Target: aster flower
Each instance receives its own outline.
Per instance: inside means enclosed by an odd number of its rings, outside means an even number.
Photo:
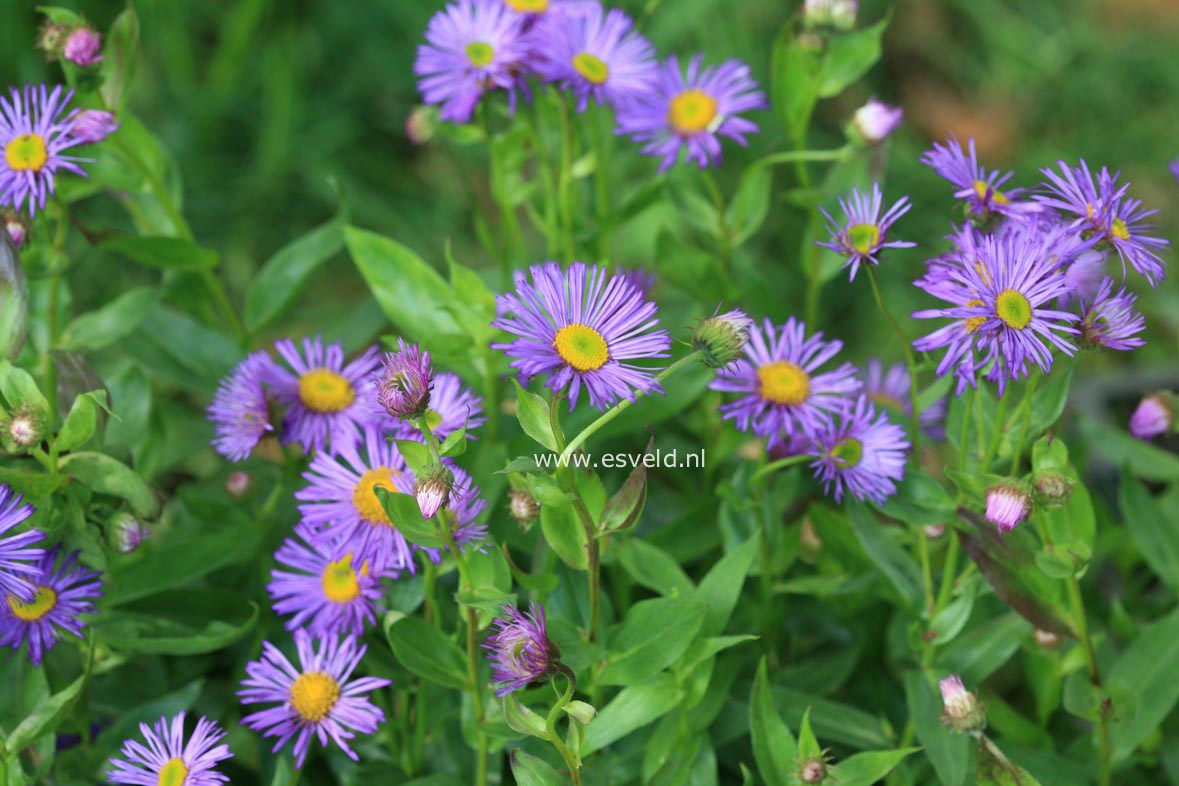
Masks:
[[[484,94],[497,89],[508,91],[510,106],[514,108],[516,87],[523,87],[522,74],[529,49],[524,33],[524,18],[510,9],[503,0],[458,0],[438,13],[430,20],[425,34],[426,43],[418,47],[413,71],[419,78],[419,87],[425,103],[440,105],[442,120],[460,123],[467,123]]]
[[[1147,440],[1170,432],[1174,428],[1176,420],[1176,404],[1174,394],[1166,391],[1145,396],[1130,417],[1129,428],[1131,435],[1139,439]]]
[[[1095,299],[1102,285],[1108,278],[1105,273],[1106,258],[1104,254],[1092,250],[1081,253],[1063,272],[1069,285],[1069,292],[1062,296],[1059,305],[1067,308],[1075,301],[1087,302]]]
[[[0,97],[0,180],[0,205],[8,205],[18,210],[25,206],[31,215],[45,207],[48,196],[54,193],[56,176],[60,172],[71,172],[84,177],[85,173],[78,164],[85,160],[63,154],[67,150],[81,143],[72,130],[73,113],[65,114],[73,93],[58,86],[52,87],[26,85],[22,92],[12,88],[7,99]]]
[[[375,396],[371,379],[378,366],[377,349],[370,348],[346,365],[343,348],[338,344],[324,345],[320,336],[304,339],[301,353],[292,340],[286,339],[275,342],[277,351],[290,370],[276,363],[268,375],[268,381],[278,402],[289,406],[283,425],[283,441],[299,443],[306,451],[339,450],[341,446],[353,443],[364,425],[372,418]]]
[[[120,753],[122,758],[112,758],[105,776],[111,783],[139,786],[218,786],[229,783],[229,778],[214,769],[218,763],[233,757],[229,747],[222,743],[226,733],[215,722],[203,717],[199,719],[192,735],[186,744],[184,738],[185,713],[181,712],[172,718],[162,717],[151,727],[142,722],[138,728],[147,746],[136,740],[125,740]]]
[[[1035,210],[1035,205],[1019,201],[1026,189],[1001,189],[1014,173],[1001,174],[998,170],[987,170],[978,163],[974,138],[968,140],[968,156],[962,149],[956,138],[951,136],[945,144],[936,144],[922,156],[921,162],[933,168],[937,174],[957,187],[954,197],[964,199],[972,214],[981,217],[992,215],[1020,218]]]
[[[219,454],[234,462],[244,460],[264,437],[274,429],[271,405],[264,383],[282,372],[266,352],[255,352],[246,357],[220,384],[207,413],[214,424],[216,436],[211,443]]]
[[[371,677],[350,679],[368,649],[351,636],[314,639],[302,628],[293,634],[298,656],[298,668],[270,642],[263,642],[262,659],[246,664],[247,678],[238,694],[243,705],[260,704],[277,705],[244,717],[241,723],[267,737],[278,737],[272,752],[277,752],[293,739],[297,766],[302,768],[313,736],[317,736],[325,748],[329,738],[348,756],[356,762],[359,758],[346,742],[358,734],[373,734],[385,718],[383,711],[371,702],[367,694],[392,684],[389,680]]]
[[[885,414],[877,412],[864,396],[859,396],[853,409],[841,417],[841,422],[819,433],[810,454],[815,460],[811,465],[817,478],[838,503],[845,493],[858,500],[870,500],[880,505],[896,492],[896,484],[904,477],[905,453],[910,445],[902,428],[890,422]]]
[[[585,111],[591,99],[600,104],[620,105],[648,88],[656,69],[654,46],[633,29],[633,21],[620,9],[605,10],[595,3],[586,13],[574,15],[549,15],[535,33],[537,59],[534,67],[537,74],[547,81],[554,82],[571,91],[578,101],[578,111]]]
[[[1120,255],[1124,268],[1127,262],[1155,287],[1165,276],[1165,264],[1160,253],[1168,247],[1170,241],[1153,235],[1154,227],[1144,221],[1159,211],[1143,209],[1141,201],[1127,197],[1129,183],[1118,185],[1119,173],[1111,174],[1104,166],[1095,179],[1085,161],[1081,159],[1079,167],[1070,167],[1063,161],[1058,162],[1059,173],[1049,169],[1041,170],[1048,181],[1045,185],[1048,193],[1035,197],[1042,205],[1076,216],[1072,227],[1109,245]]]
[[[643,144],[641,153],[661,158],[660,171],[665,171],[675,164],[682,150],[686,150],[686,157],[701,169],[720,161],[722,151],[720,137],[727,137],[745,146],[747,135],[759,130],[756,125],[738,114],[751,110],[765,108],[766,100],[746,65],[736,60],[730,60],[717,67],[702,68],[703,55],[696,55],[689,63],[685,75],[676,56],[669,57],[656,71],[650,89],[618,109],[618,131]]]
[[[399,351],[392,353],[385,353],[382,358],[382,367],[377,377],[376,396],[378,403],[390,417],[398,421],[414,419],[424,414],[430,402],[433,374],[429,353],[421,351],[417,344],[408,344],[398,338]]]
[[[872,98],[854,113],[851,122],[851,128],[857,138],[868,144],[878,144],[892,134],[903,123],[904,111],[900,108]]]
[[[1118,350],[1131,350],[1147,343],[1137,335],[1145,328],[1145,318],[1135,307],[1136,296],[1123,288],[1114,294],[1112,279],[1105,278],[1095,297],[1085,304],[1082,310],[1081,337],[1086,344]]]
[[[887,233],[892,224],[911,208],[908,197],[902,197],[881,216],[882,194],[879,185],[874,183],[871,195],[863,194],[857,189],[853,189],[849,197],[838,200],[846,219],[846,225],[836,221],[828,212],[820,208],[827,221],[832,238],[830,242],[815,241],[817,245],[827,248],[847,257],[843,267],[851,267],[849,280],[853,280],[861,264],[870,263],[878,265],[880,252],[886,248],[905,248],[917,246],[912,242],[888,240]]]
[[[591,406],[603,410],[620,399],[634,400],[636,394],[662,391],[650,370],[624,361],[667,357],[671,339],[665,330],[650,330],[658,324],[656,304],[645,299],[622,275],[609,275],[605,268],[575,262],[564,272],[554,261],[530,268],[531,281],[517,273],[515,292],[497,296],[497,318],[491,324],[518,337],[509,343],[491,345],[514,359],[510,365],[519,372],[523,384],[536,375],[548,374],[547,386],[555,392],[568,388],[571,410],[575,406],[583,386],[588,390]]]
[[[424,413],[427,424],[436,438],[443,440],[452,433],[465,427],[468,439],[476,439],[472,431],[487,422],[487,418],[483,416],[482,399],[469,388],[463,385],[461,378],[454,373],[444,372],[436,375],[433,379],[433,389],[430,395],[429,406]],[[406,438],[420,438],[420,432],[415,424],[407,423],[401,430]]]
[[[72,134],[83,144],[89,144],[101,142],[120,128],[121,124],[112,112],[90,109],[84,109],[75,114],[70,127]]]
[[[33,602],[36,592],[31,582],[40,572],[37,562],[43,558],[44,550],[31,547],[44,538],[43,534],[36,530],[10,535],[8,533],[31,516],[36,510],[30,505],[22,504],[22,496],[14,493],[6,484],[0,483],[0,598],[14,598],[22,602]]]
[[[273,569],[268,587],[275,613],[289,617],[285,624],[288,631],[304,628],[313,636],[334,636],[341,633],[363,636],[366,626],[374,624],[376,609],[381,597],[380,580],[381,574],[370,569],[370,564],[363,559],[358,543],[346,538],[316,538],[301,525],[295,528],[297,539],[287,538],[275,554],[276,561],[290,570]]]
[[[88,67],[99,64],[103,59],[102,55],[101,34],[85,26],[81,26],[71,32],[65,42],[63,50],[63,57],[81,67]]]
[[[842,349],[842,341],[825,341],[821,332],[807,338],[805,324],[792,317],[779,329],[767,318],[760,330],[756,325],[750,329],[745,357],[718,372],[710,387],[715,390],[742,394],[741,398],[720,407],[724,419],[734,420],[738,428],[772,440],[781,439],[799,432],[811,437],[828,425],[832,415],[846,411],[851,405],[851,397],[861,388],[853,366],[848,362],[831,371],[820,372],[821,368]]]
[[[882,360],[872,357],[866,364],[865,371],[860,377],[863,383],[863,393],[872,404],[886,409],[890,409],[906,416],[911,415],[912,399],[910,392],[911,379],[905,363],[896,363],[886,367]],[[947,400],[944,396],[928,406],[919,416],[919,422],[923,433],[936,440],[945,439],[945,420],[947,413]]]
[[[1025,520],[1030,512],[1033,500],[1031,494],[1019,484],[1014,482],[1006,482],[988,489],[985,496],[987,520],[998,528],[1001,533],[1009,532]]]
[[[492,632],[483,645],[492,669],[492,681],[496,684],[496,697],[503,697],[532,683],[548,679],[562,670],[559,649],[547,636],[544,608],[533,602],[527,614],[509,605],[501,605],[501,615],[491,623]]]
[[[95,609],[91,601],[101,595],[101,586],[98,573],[77,566],[78,553],[74,553],[57,565],[58,548],[53,548],[45,553],[35,567],[35,572],[27,576],[27,580],[33,587],[36,595],[30,600],[26,601],[10,594],[0,606],[0,644],[17,651],[27,641],[29,658],[34,665],[39,666],[46,652],[53,647],[62,630],[80,637],[83,625],[79,618],[81,614],[93,613]]]

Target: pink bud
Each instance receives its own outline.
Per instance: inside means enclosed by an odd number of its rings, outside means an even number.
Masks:
[[[986,493],[986,518],[1002,532],[1009,532],[1025,520],[1030,511],[1032,500],[1030,494],[1014,484],[1001,484],[989,489]]]
[[[1170,432],[1175,424],[1175,412],[1172,394],[1165,392],[1152,394],[1144,398],[1131,416],[1129,422],[1129,431],[1136,438],[1147,440]]]
[[[852,128],[865,143],[876,144],[884,140],[900,126],[903,121],[904,114],[902,109],[877,100],[873,98],[856,112],[852,118]]]
[[[95,143],[100,142],[116,131],[121,125],[113,113],[100,110],[87,109],[79,112],[75,115],[71,127],[71,132],[81,143]]]
[[[90,67],[102,61],[101,46],[101,35],[87,27],[79,27],[72,32],[66,41],[63,51],[63,56],[68,60],[82,67]]]

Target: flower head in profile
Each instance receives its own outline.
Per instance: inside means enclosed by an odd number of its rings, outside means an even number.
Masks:
[[[35,601],[36,591],[31,581],[41,573],[37,563],[44,557],[44,550],[32,547],[45,537],[40,531],[32,530],[16,534],[8,534],[36,512],[32,505],[22,504],[22,496],[14,493],[6,484],[0,483],[0,600],[14,598],[22,602],[29,603]]]
[[[579,111],[585,111],[591,99],[599,104],[621,105],[648,88],[656,68],[654,46],[633,29],[633,20],[620,9],[606,9],[594,3],[584,14],[549,14],[532,34],[537,44],[535,70],[546,81],[554,82],[571,91],[577,100]]]
[[[1176,396],[1167,390],[1145,396],[1130,417],[1129,428],[1131,435],[1139,439],[1148,440],[1170,432],[1174,429],[1176,421]]]
[[[71,125],[71,133],[83,144],[94,144],[102,141],[119,129],[121,124],[113,113],[107,111],[91,109],[79,110],[74,116]]]
[[[304,629],[294,632],[298,661],[297,667],[270,642],[263,642],[262,658],[246,665],[247,676],[238,695],[243,705],[274,704],[242,719],[242,724],[268,737],[278,738],[272,751],[276,753],[293,739],[297,766],[302,767],[314,736],[326,747],[330,738],[354,762],[360,759],[347,743],[358,734],[374,734],[385,717],[383,711],[372,703],[367,694],[392,684],[389,680],[371,677],[353,679],[352,675],[368,649],[350,636],[313,639]]]
[[[385,353],[382,358],[382,367],[377,377],[376,390],[377,401],[387,414],[395,420],[411,420],[423,415],[430,404],[433,372],[429,353],[421,350],[417,344],[407,344],[399,338],[397,352]]]
[[[54,193],[57,175],[62,172],[69,172],[85,177],[85,172],[79,165],[83,160],[64,153],[82,142],[73,131],[73,113],[66,110],[73,91],[64,91],[60,85],[54,87],[26,85],[22,92],[12,88],[8,99],[0,96],[0,206],[7,205],[17,210],[25,209],[32,215],[46,206],[48,197]]]
[[[845,218],[844,222],[836,221],[825,209],[820,208],[827,220],[832,239],[827,242],[816,241],[817,245],[830,249],[846,257],[844,268],[850,267],[850,281],[854,279],[861,264],[879,265],[879,253],[886,248],[903,248],[914,247],[916,243],[888,239],[888,232],[892,225],[911,208],[908,197],[902,197],[881,215],[883,197],[879,185],[874,183],[871,195],[861,193],[858,189],[853,189],[849,197],[838,199]]]
[[[492,325],[516,336],[511,342],[491,345],[514,359],[510,365],[519,372],[523,385],[534,376],[548,374],[547,386],[554,391],[568,390],[571,410],[585,387],[592,406],[602,410],[621,399],[633,400],[638,393],[647,394],[661,390],[650,369],[629,362],[667,357],[671,341],[666,331],[653,329],[658,324],[656,304],[645,299],[622,275],[610,275],[604,267],[575,262],[564,272],[556,262],[530,267],[530,278],[517,274],[515,291],[497,296],[497,316]]]
[[[84,25],[76,28],[69,34],[65,41],[62,54],[65,59],[81,67],[88,67],[99,64],[103,59],[102,52],[101,34]]]
[[[492,632],[483,645],[492,668],[492,681],[496,683],[496,696],[502,697],[536,682],[550,678],[561,670],[559,649],[547,636],[544,608],[533,602],[527,614],[510,605],[501,605],[501,615],[491,622]]]
[[[212,443],[218,453],[235,462],[244,460],[266,435],[273,432],[275,415],[271,409],[271,400],[265,384],[281,371],[266,352],[255,352],[246,357],[220,384],[206,413],[215,426],[215,436]]]
[[[285,623],[288,630],[304,628],[313,636],[332,636],[344,633],[362,637],[367,626],[373,624],[381,596],[380,583],[381,573],[371,570],[369,562],[363,558],[359,544],[347,538],[314,538],[303,525],[295,528],[296,538],[287,538],[275,554],[275,559],[284,569],[273,569],[268,587],[275,613],[289,617]]]
[[[901,108],[872,98],[854,113],[850,125],[855,137],[867,144],[878,144],[883,141],[895,131],[903,123],[904,113]]]
[[[121,512],[111,520],[108,530],[108,540],[119,554],[130,554],[136,551],[144,541],[149,539],[152,533],[150,528],[129,512]]]
[[[1058,171],[1044,169],[1046,193],[1035,198],[1042,204],[1073,218],[1071,227],[1111,247],[1119,254],[1124,268],[1127,263],[1155,286],[1166,276],[1165,264],[1161,254],[1169,245],[1169,241],[1156,235],[1155,228],[1145,221],[1159,211],[1143,209],[1142,201],[1128,197],[1129,183],[1118,185],[1119,173],[1110,173],[1104,166],[1095,177],[1083,159],[1077,167],[1071,167],[1062,161],[1058,162]]]
[[[936,173],[956,187],[955,197],[963,199],[973,215],[980,218],[996,215],[1018,218],[1034,211],[1035,205],[1020,201],[1026,189],[1003,189],[1004,185],[1014,173],[1001,173],[997,170],[986,170],[978,161],[974,139],[968,139],[968,153],[964,151],[957,139],[952,136],[944,144],[934,143],[933,147],[922,156],[921,162],[933,168]]]
[[[433,519],[440,510],[448,506],[455,483],[454,473],[445,466],[438,465],[423,471],[414,482],[413,493],[418,503],[423,518],[427,520]]]
[[[722,314],[718,314],[703,320],[692,333],[691,341],[692,349],[700,353],[705,365],[715,369],[727,366],[737,360],[741,355],[749,341],[749,334],[754,323],[743,311],[733,310]]]
[[[1031,511],[1033,499],[1029,491],[1019,483],[1012,481],[998,484],[988,489],[985,496],[987,520],[998,528],[1001,533],[1009,532],[1025,520]]]
[[[986,717],[984,709],[976,696],[965,688],[960,676],[951,675],[939,681],[939,689],[942,696],[944,711],[942,721],[955,730],[964,733],[968,733],[980,730],[985,727]]]
[[[413,71],[419,78],[418,86],[425,103],[440,105],[442,121],[468,123],[482,97],[488,92],[502,90],[508,93],[510,105],[514,107],[516,89],[523,86],[522,78],[529,49],[522,16],[514,11],[502,0],[457,0],[431,18],[425,34],[426,42],[418,47]]]
[[[438,440],[445,440],[450,434],[465,427],[468,440],[477,438],[472,432],[488,420],[483,414],[483,400],[470,388],[465,386],[458,374],[443,372],[434,376],[428,406],[424,413],[427,425]],[[421,434],[415,422],[405,422],[398,430],[402,438],[421,440]]]
[[[800,432],[812,437],[829,424],[832,415],[844,412],[852,406],[852,397],[860,388],[853,365],[845,363],[830,371],[820,371],[842,348],[842,341],[825,341],[822,333],[807,337],[804,323],[791,317],[783,326],[777,327],[768,318],[761,329],[754,325],[750,330],[744,358],[719,371],[711,386],[713,390],[741,394],[739,399],[721,406],[723,418],[734,420],[738,428],[773,440]]]
[[[750,67],[736,60],[729,60],[717,67],[703,67],[703,55],[697,55],[690,60],[685,73],[675,55],[669,58],[656,70],[650,89],[618,109],[618,133],[627,135],[643,145],[641,153],[661,159],[660,171],[665,171],[675,165],[683,149],[687,159],[703,169],[721,161],[721,137],[727,137],[742,145],[746,145],[746,136],[759,130],[754,123],[740,116],[743,112],[764,108],[766,104],[765,96],[750,75]]]
[[[283,426],[283,442],[298,443],[307,451],[338,451],[341,446],[354,443],[364,424],[371,420],[374,406],[375,394],[371,379],[379,364],[375,348],[370,348],[349,363],[345,362],[344,349],[338,344],[325,345],[320,336],[303,339],[301,351],[291,339],[280,340],[274,345],[284,365],[275,363],[266,376],[277,400],[288,407]]]
[[[102,595],[99,574],[81,567],[77,563],[77,552],[59,562],[57,547],[45,553],[37,564],[35,573],[27,576],[27,580],[33,587],[35,594],[31,600],[26,601],[12,595],[6,596],[0,604],[0,644],[17,651],[25,642],[28,647],[28,655],[32,663],[39,666],[46,652],[54,646],[62,631],[80,637],[83,625],[79,615],[95,612],[92,600]]]
[[[889,421],[885,413],[878,413],[865,396],[859,396],[853,410],[840,417],[838,422],[818,434],[810,451],[815,460],[811,465],[818,479],[839,503],[845,493],[858,500],[870,500],[880,505],[896,492],[896,485],[903,477],[908,443],[903,428]]]
[[[186,714],[182,712],[171,718],[163,717],[151,726],[141,722],[139,728],[143,741],[126,739],[118,757],[111,758],[105,777],[112,783],[139,786],[218,786],[229,783],[229,778],[214,769],[220,762],[234,757],[229,747],[222,743],[226,733],[215,722],[203,717],[199,719],[191,737],[185,742],[184,725]]]
[[[1145,319],[1135,306],[1136,296],[1123,288],[1114,293],[1112,279],[1106,277],[1100,286],[1096,296],[1083,303],[1081,325],[1081,341],[1090,346],[1127,351],[1142,346],[1147,342],[1138,335],[1145,329]]]

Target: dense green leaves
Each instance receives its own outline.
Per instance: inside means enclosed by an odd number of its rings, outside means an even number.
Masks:
[[[385,632],[394,655],[403,666],[416,676],[450,688],[463,689],[468,685],[464,655],[457,645],[433,626],[418,618],[391,613],[386,616],[384,624]]]

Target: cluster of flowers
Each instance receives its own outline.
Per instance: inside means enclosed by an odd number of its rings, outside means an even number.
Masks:
[[[703,55],[694,55],[685,65],[674,55],[659,63],[654,46],[636,31],[634,21],[619,9],[606,9],[595,0],[458,0],[434,16],[426,31],[426,42],[418,48],[415,69],[425,103],[439,106],[442,120],[468,123],[485,94],[504,91],[514,111],[518,93],[531,98],[530,76],[569,91],[583,113],[591,102],[615,109],[617,130],[643,145],[642,153],[661,158],[661,170],[673,166],[683,150],[702,169],[721,158],[721,136],[743,143],[758,127],[740,113],[766,107],[765,97],[745,64],[733,59],[714,67],[705,67]]]

